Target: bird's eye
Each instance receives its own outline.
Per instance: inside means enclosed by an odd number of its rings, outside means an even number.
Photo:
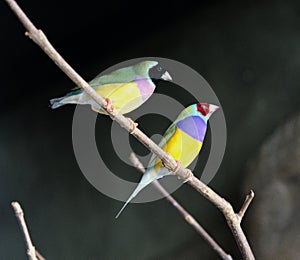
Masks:
[[[160,67],[159,65],[157,68],[157,71],[161,71],[162,69],[161,65]]]

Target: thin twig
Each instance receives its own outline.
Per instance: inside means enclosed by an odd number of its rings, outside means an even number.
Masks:
[[[244,215],[248,208],[250,204],[254,197],[254,193],[251,189],[248,195],[247,195],[245,200],[238,214],[237,215],[239,216],[240,220],[241,221],[244,216]]]
[[[231,255],[227,254],[222,248],[208,233],[197,221],[184,207],[177,202],[173,196],[171,196],[159,182],[159,181],[156,180],[151,183],[155,186],[156,190],[157,189],[163,194],[166,199],[167,200],[175,207],[185,220],[185,221],[193,227],[203,238],[212,248],[213,250],[217,252],[222,259],[228,260],[232,260],[232,259]],[[133,164],[133,166],[137,168],[140,172],[145,173],[145,169],[144,167],[135,154],[133,151],[130,155],[130,159]]]
[[[36,256],[38,260],[47,260],[39,253],[36,249]]]
[[[230,203],[216,193],[210,188],[194,176],[191,177],[190,171],[178,165],[174,158],[164,151],[141,131],[137,128],[132,120],[124,116],[115,110],[114,111],[110,111],[105,108],[106,104],[107,104],[104,98],[97,94],[95,90],[64,60],[47,39],[43,32],[35,27],[14,0],[5,0],[24,26],[28,32],[26,33],[57,65],[74,83],[80,87],[95,100],[97,104],[101,105],[108,115],[134,136],[150,150],[158,156],[162,161],[165,167],[172,171],[176,171],[176,175],[184,180],[193,187],[216,206],[223,214],[226,219],[228,224],[237,243],[244,259],[254,259],[253,253],[241,227],[238,214],[235,213]]]
[[[13,208],[18,221],[23,234],[26,246],[28,258],[31,260],[45,260],[45,259],[35,248],[32,243],[28,229],[25,221],[24,214],[24,213],[19,203],[17,202],[12,202],[11,204]]]

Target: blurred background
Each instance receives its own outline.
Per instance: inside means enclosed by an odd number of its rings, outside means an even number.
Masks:
[[[158,56],[177,60],[195,69],[209,82],[219,99],[226,117],[228,136],[225,156],[217,175],[209,185],[229,201],[238,211],[249,189],[254,189],[256,196],[244,219],[243,226],[258,259],[300,259],[299,219],[300,155],[300,86],[300,2],[294,1],[201,1],[197,4],[187,1],[183,3],[110,1],[52,1],[20,2],[21,6],[37,27],[43,30],[53,45],[83,78],[89,80],[105,69],[119,62],[137,57]],[[67,106],[54,111],[49,108],[49,99],[62,95],[75,86],[36,45],[24,36],[24,29],[3,1],[0,2],[0,29],[1,33],[0,64],[1,85],[0,120],[0,259],[26,259],[25,248],[22,236],[10,205],[11,201],[17,200],[23,205],[34,244],[47,259],[218,259],[217,255],[165,200],[144,204],[131,204],[117,221],[114,217],[123,204],[100,193],[87,181],[77,165],[72,146],[72,121],[74,106]],[[221,213],[189,186],[185,184],[173,194],[197,219],[234,259],[241,258],[233,238]],[[97,148],[106,147],[109,151],[110,119],[100,115],[97,130]],[[113,164],[113,170],[121,176],[120,171],[138,181],[140,174],[117,159],[115,154],[108,153],[107,162]],[[147,134],[163,133],[170,121],[162,120],[157,131],[152,122],[161,118],[140,118],[139,123]],[[185,105],[190,105],[177,91],[172,89],[172,95]],[[157,87],[157,93],[165,93],[172,88],[161,88],[162,84]]]

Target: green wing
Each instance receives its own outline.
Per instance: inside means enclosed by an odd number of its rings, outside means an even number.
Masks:
[[[135,77],[134,71],[132,67],[125,67],[127,68],[122,68],[105,75],[99,76],[101,75],[96,76],[94,79],[89,82],[90,86],[94,88],[95,89],[102,86],[102,85],[109,84],[114,84],[128,82],[132,82],[134,79],[134,75]],[[73,88],[71,92],[70,92],[65,96],[71,96],[79,94],[83,92],[83,91],[84,90],[77,86]]]
[[[161,148],[163,148],[168,141],[172,138],[176,130],[176,121],[173,123],[172,123],[166,131],[162,138],[162,139],[158,145]],[[157,155],[153,153],[153,154],[150,159],[148,166],[149,167],[147,168],[152,167],[155,165],[157,157]]]
[[[127,67],[118,69],[108,74],[102,75],[100,75],[100,74],[88,83],[95,89],[100,87],[103,85],[108,84],[112,84],[125,83],[134,81],[136,76],[139,75],[143,77],[149,77],[149,69],[157,64],[157,62],[155,61],[144,61],[139,63],[132,66]],[[83,90],[79,87],[75,87],[74,89],[65,96],[70,96],[79,94],[83,92]]]
[[[100,76],[101,75],[99,75],[89,82],[92,87],[99,87],[100,85],[109,84],[115,84],[119,83],[130,82],[134,81],[136,75],[134,70],[132,66],[131,67],[127,67],[116,70],[108,74]]]
[[[186,108],[178,115],[178,116],[176,120],[171,124],[164,134],[162,139],[158,145],[161,148],[163,148],[168,141],[172,138],[175,132],[177,127],[177,123],[186,117],[190,116],[193,112],[193,110],[191,106]],[[148,168],[151,167],[152,167],[155,165],[157,157],[154,153],[149,161]]]
[[[159,144],[159,147],[163,148],[168,141],[172,138],[176,130],[176,123],[172,123],[166,131],[165,134],[164,134],[162,139]]]
[[[105,84],[121,83],[134,81],[136,76],[138,75],[144,77],[149,77],[149,69],[158,64],[158,62],[156,61],[142,61],[132,66],[121,68],[110,73],[102,76],[99,75],[96,77],[90,82],[91,86],[97,86]]]

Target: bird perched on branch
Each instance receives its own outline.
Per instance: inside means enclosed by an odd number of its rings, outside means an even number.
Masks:
[[[124,114],[129,113],[143,104],[153,93],[156,87],[153,81],[162,80],[172,81],[172,79],[169,73],[156,61],[143,61],[134,65],[116,70],[106,75],[98,76],[88,83],[94,88],[98,94],[105,98],[107,102],[106,109],[115,109]],[[67,104],[89,104],[93,110],[102,114],[107,114],[105,110],[90,97],[83,89],[77,87],[63,97],[57,98],[50,100],[51,108],[54,109]]]
[[[173,158],[185,168],[190,165],[200,152],[207,129],[207,122],[210,117],[219,107],[215,105],[204,103],[199,103],[191,105],[183,110],[175,121],[166,131],[159,145],[165,152],[173,156]],[[134,191],[119,212],[116,217],[117,218],[128,204],[139,192],[156,179],[159,179],[167,175],[173,174],[168,169],[164,167],[162,161],[154,154],[151,158],[146,171],[143,175],[139,183]]]

